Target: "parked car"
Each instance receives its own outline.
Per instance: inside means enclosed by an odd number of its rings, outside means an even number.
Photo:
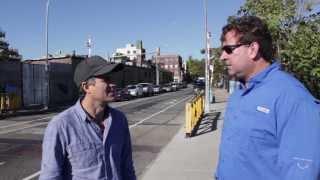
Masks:
[[[172,84],[171,82],[172,90],[172,91],[176,91],[179,90],[179,84],[177,82],[173,82]]]
[[[203,80],[196,80],[193,85],[193,88],[195,92],[199,92],[204,90],[205,88],[205,81]]]
[[[162,85],[164,86],[162,87],[165,92],[171,92],[172,91],[172,87],[171,84],[164,84],[166,85]]]
[[[129,92],[130,95],[134,97],[139,97],[143,96],[143,89],[141,85],[128,85],[127,88]]]
[[[187,83],[184,81],[180,83],[181,88],[187,88]]]
[[[127,88],[122,88],[124,89],[120,88],[116,88],[115,93],[115,101],[123,101],[132,99],[132,97]]]
[[[153,85],[150,83],[140,83],[137,85],[141,85],[143,89],[143,93],[145,96],[149,96],[153,95]]]
[[[153,89],[154,94],[159,94],[163,92],[162,86],[160,85],[155,85],[154,84]]]

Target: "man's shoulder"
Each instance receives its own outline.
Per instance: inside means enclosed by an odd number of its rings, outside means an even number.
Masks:
[[[272,77],[271,75],[270,82],[269,80],[271,86],[268,86],[273,89],[274,89],[274,91],[278,92],[279,95],[287,97],[293,100],[295,99],[298,100],[304,99],[307,100],[315,100],[315,99],[309,91],[304,85],[302,82],[301,82],[291,74],[288,73],[284,71],[277,71]]]
[[[76,114],[74,106],[72,106],[67,109],[63,111],[57,115],[53,117],[51,121],[49,122],[48,126],[57,126],[55,127],[62,126],[66,126],[68,124],[73,122],[70,122],[76,119]]]
[[[121,124],[125,126],[128,126],[128,121],[124,113],[121,111],[117,109],[113,108],[110,107],[110,111],[112,118],[113,119],[116,121],[113,121]]]
[[[110,107],[110,111],[111,115],[116,116],[121,118],[125,118],[125,116],[123,112],[115,108]]]

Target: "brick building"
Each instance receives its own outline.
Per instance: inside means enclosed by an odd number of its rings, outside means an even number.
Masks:
[[[173,80],[176,82],[181,82],[183,81],[184,73],[182,60],[181,56],[177,55],[161,55],[153,57],[153,63],[157,62],[158,63],[160,68],[167,70],[173,73]]]

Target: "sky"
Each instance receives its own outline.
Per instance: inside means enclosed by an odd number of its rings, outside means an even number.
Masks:
[[[49,15],[48,41],[50,54],[55,54],[59,52],[70,54],[75,50],[76,54],[85,55],[88,53],[86,42],[89,36],[92,38],[93,45],[92,54],[99,55],[103,57],[111,56],[117,48],[122,48],[129,43],[135,44],[137,40],[142,40],[147,53],[155,52],[156,48],[160,46],[161,54],[180,54],[184,60],[191,56],[195,58],[204,58],[200,53],[200,49],[204,47],[205,43],[204,12],[204,0],[50,0]],[[6,39],[11,48],[16,48],[23,57],[23,59],[34,59],[42,57],[46,54],[45,37],[45,28],[46,0],[1,0],[0,11],[0,27],[6,34]],[[212,0],[208,0],[208,30],[212,33],[211,46],[216,47],[220,46],[219,40],[221,29],[226,23],[229,16],[235,15],[245,0],[226,0],[222,1]]]

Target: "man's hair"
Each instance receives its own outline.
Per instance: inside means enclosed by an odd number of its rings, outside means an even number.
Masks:
[[[95,77],[92,77],[87,80],[83,82],[87,84],[85,85],[95,85]],[[82,86],[83,85],[80,85],[79,90],[81,95],[85,95],[85,92]]]
[[[220,38],[221,42],[225,41],[225,34],[231,31],[234,31],[236,35],[239,39],[239,43],[245,44],[249,44],[253,42],[257,42],[259,45],[259,52],[260,56],[264,58],[267,61],[271,62],[274,56],[274,50],[271,33],[270,33],[266,24],[259,18],[255,16],[243,16],[231,20],[227,25],[223,27],[222,31],[223,31],[221,36]]]

